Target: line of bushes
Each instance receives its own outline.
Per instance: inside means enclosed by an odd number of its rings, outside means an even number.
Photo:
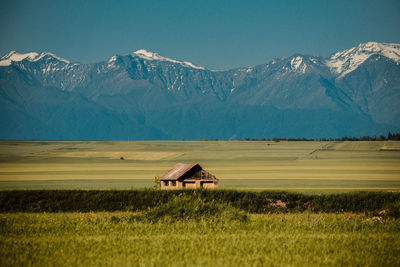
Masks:
[[[0,212],[77,212],[100,211],[143,211],[167,203],[178,196],[187,198],[200,199],[205,202],[215,202],[237,208],[250,213],[285,212],[301,212],[307,210],[315,212],[378,212],[389,209],[393,216],[400,212],[400,193],[392,192],[360,192],[323,195],[308,195],[296,193],[269,191],[258,192],[230,190],[169,190],[139,189],[137,190],[26,190],[0,191]]]

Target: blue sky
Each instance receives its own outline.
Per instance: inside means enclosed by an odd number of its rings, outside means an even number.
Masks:
[[[0,54],[4,54],[12,50],[23,52],[37,51],[35,52],[49,51],[74,62],[88,63],[105,60],[115,54],[125,55],[142,48],[149,50],[174,59],[187,60],[210,69],[221,70],[244,66],[252,66],[265,63],[276,57],[285,57],[298,53],[326,56],[336,51],[346,49],[362,42],[372,41],[400,43],[400,0],[377,0],[327,1],[323,0],[297,1],[282,0],[272,1],[237,1],[233,0],[221,1],[216,0],[152,1],[105,1],[97,0],[75,1],[35,1],[1,0],[0,5]]]

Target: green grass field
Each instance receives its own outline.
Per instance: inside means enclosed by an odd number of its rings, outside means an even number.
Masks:
[[[154,223],[132,221],[135,214],[126,212],[105,213],[55,213],[51,214],[39,213],[34,214],[30,213],[0,214],[0,266],[170,266],[348,266],[400,266],[400,222],[397,218],[388,220],[367,217],[359,214],[314,214],[310,213],[292,214],[253,215],[247,221],[206,218],[197,220],[172,222],[167,220]]]
[[[135,212],[121,211],[105,212],[7,213],[14,210],[40,211],[50,205],[57,212],[57,203],[76,203],[70,208],[79,208],[78,203],[99,206],[99,201],[70,199],[74,196],[104,195],[113,196],[114,202],[102,201],[103,206],[119,205],[119,195],[134,194],[134,191],[64,192],[30,191],[32,196],[23,191],[3,192],[2,200],[8,208],[0,216],[0,266],[121,266],[322,266],[400,266],[400,235],[399,203],[384,203],[378,209],[359,211],[358,207],[373,205],[369,198],[362,203],[345,197],[357,198],[361,193],[336,196],[346,203],[352,203],[358,213],[316,213],[299,202],[302,212],[275,206],[272,211],[251,215],[247,209],[240,210],[231,203],[209,203],[179,195],[168,202]],[[178,162],[196,162],[218,177],[222,188],[248,189],[247,195],[256,194],[251,190],[287,190],[321,195],[307,196],[333,202],[337,208],[337,201],[330,200],[326,193],[364,190],[379,191],[400,191],[400,142],[251,142],[228,141],[196,142],[188,141],[114,142],[59,141],[0,141],[0,190],[25,189],[122,189],[152,187],[154,176],[160,176]],[[152,199],[145,197],[133,201],[133,206]],[[249,200],[252,208],[255,204],[244,195],[242,201]],[[204,192],[223,194],[225,190]],[[56,195],[67,194],[60,200]],[[279,201],[269,205],[283,205]],[[227,191],[227,197],[236,197]],[[45,195],[55,199],[42,199]]]
[[[58,141],[0,141],[0,189],[38,189],[42,188],[55,189],[124,189],[153,186],[153,177],[161,175],[178,162],[196,162],[218,177],[222,188],[287,190],[313,193],[318,192],[339,192],[357,190],[400,190],[400,142],[391,141],[359,142],[276,142],[254,141],[169,141],[121,142]]]

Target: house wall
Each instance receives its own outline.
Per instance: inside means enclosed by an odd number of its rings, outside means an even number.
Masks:
[[[161,181],[161,189],[175,189],[179,188],[179,183],[181,182],[177,181]]]
[[[203,188],[208,189],[217,188],[218,186],[218,182],[216,181],[211,181],[193,180],[191,181],[182,181],[184,182],[178,181],[161,181],[161,189],[173,189],[192,188]]]
[[[202,185],[203,188],[208,189],[209,189],[215,188],[219,185],[213,182],[203,182]]]
[[[184,183],[184,187],[187,188],[196,188],[196,183],[194,182],[182,182]]]
[[[167,183],[169,182],[167,181],[160,181],[161,187],[161,189],[164,189],[168,187]]]

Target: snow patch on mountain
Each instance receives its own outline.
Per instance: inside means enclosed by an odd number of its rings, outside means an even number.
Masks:
[[[159,55],[159,54],[145,50],[146,49],[140,49],[133,53],[133,56],[137,56],[144,59],[149,60],[165,61],[182,65],[182,66],[191,68],[204,70],[206,68],[198,66],[186,61],[180,61],[164,57]]]
[[[379,55],[384,56],[398,62],[400,61],[400,44],[388,43],[367,42],[369,43],[364,43],[350,49],[335,53],[330,58],[325,61],[326,65],[330,68],[333,73],[337,74],[339,78],[343,77],[356,69],[363,63],[372,55]]]
[[[111,63],[116,61],[117,60],[117,56],[112,56],[108,61],[108,63]]]
[[[187,61],[183,61],[182,64],[182,65],[187,66],[192,68],[204,70],[206,68],[198,66],[197,66],[193,64],[192,63]]]
[[[297,71],[302,73],[306,73],[305,72],[307,68],[306,64],[303,62],[303,58],[299,56],[295,56],[297,57],[293,57],[290,64],[291,64],[291,66],[292,70]]]
[[[46,52],[40,54],[35,52],[33,52],[22,54],[15,51],[12,51],[0,58],[0,66],[9,66],[14,62],[19,62],[25,60],[27,60],[31,62],[35,62],[40,60],[45,57],[48,56],[52,57],[58,60],[68,64],[70,63],[69,61],[60,57],[59,57],[52,53]]]
[[[113,69],[117,68],[116,62],[117,60],[117,56],[115,55],[111,57],[107,62],[107,66],[109,69]]]

